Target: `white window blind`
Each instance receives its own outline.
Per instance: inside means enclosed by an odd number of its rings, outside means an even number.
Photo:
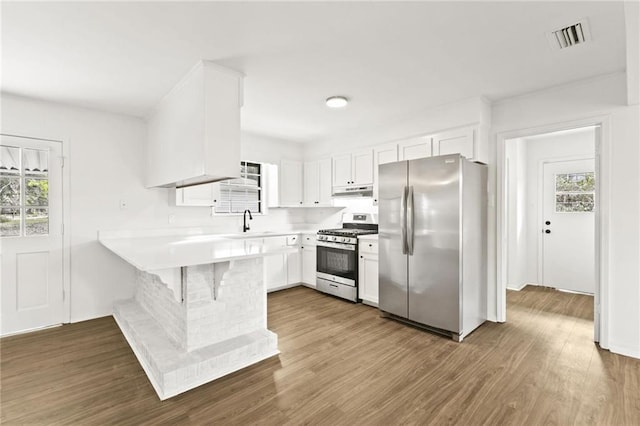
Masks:
[[[247,209],[254,213],[261,213],[262,189],[262,183],[261,166],[259,163],[247,162],[241,162],[241,178],[229,180],[217,184],[219,192],[215,209],[216,213],[242,213]]]

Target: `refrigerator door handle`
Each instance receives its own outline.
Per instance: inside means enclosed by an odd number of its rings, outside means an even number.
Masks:
[[[407,208],[407,196],[408,188],[405,186],[402,193],[400,210],[401,230],[401,234],[402,254],[407,254],[407,216],[406,212]]]
[[[413,255],[414,247],[414,197],[413,186],[409,186],[408,190],[408,194],[406,202],[406,230],[407,250],[409,255]]]

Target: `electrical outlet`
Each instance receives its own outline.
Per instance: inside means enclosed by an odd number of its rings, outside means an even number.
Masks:
[[[122,210],[126,210],[128,206],[128,205],[127,201],[123,199],[121,199],[120,202],[120,209]]]
[[[168,217],[168,223],[170,224],[174,224],[176,220],[175,214],[169,214]]]

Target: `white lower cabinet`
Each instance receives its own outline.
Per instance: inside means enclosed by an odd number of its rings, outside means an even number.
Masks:
[[[298,252],[290,253],[286,254],[287,274],[287,285],[292,285],[300,283],[302,279],[301,274],[301,257],[300,250],[296,251]]]
[[[359,270],[358,275],[359,297],[365,303],[378,306],[378,242],[373,240],[361,240],[359,243]]]
[[[264,280],[266,284],[267,292],[285,287],[287,283],[287,269],[285,266],[286,256],[282,254],[275,254],[277,255],[265,256],[264,259]]]
[[[301,255],[299,247],[299,235],[294,235],[264,238],[264,245],[273,244],[279,246],[286,245],[298,247],[297,251],[290,253],[282,253],[264,257],[263,264],[263,276],[266,286],[267,292],[283,289],[296,285],[301,282]]]
[[[302,249],[302,282],[307,285],[315,288],[316,284],[316,247],[309,245],[304,245]]]

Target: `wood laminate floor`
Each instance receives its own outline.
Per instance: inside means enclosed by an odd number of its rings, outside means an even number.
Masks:
[[[279,334],[280,355],[163,402],[159,400],[113,319],[108,317],[0,340],[1,424],[64,424],[93,425],[187,424],[368,425],[427,424],[493,425],[584,424],[640,425],[640,361],[600,350],[592,341],[592,297],[533,287],[508,294],[508,322],[504,324],[486,323],[461,344],[378,316],[378,310],[364,305],[354,305],[300,286],[269,295],[269,328]]]

